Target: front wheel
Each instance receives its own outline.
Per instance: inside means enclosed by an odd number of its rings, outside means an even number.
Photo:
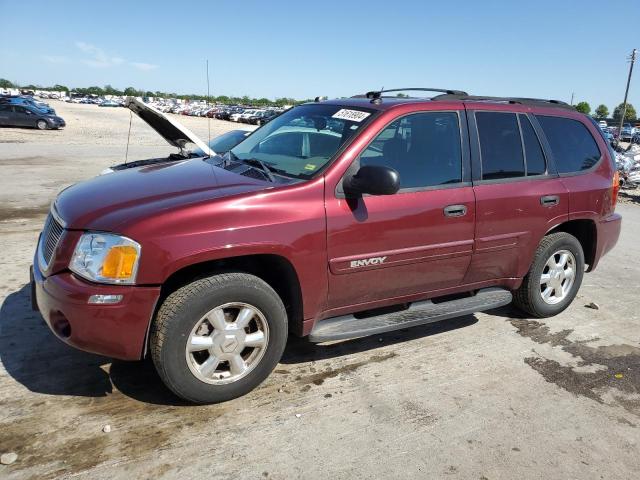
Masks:
[[[241,273],[226,273],[198,280],[179,289],[168,296],[159,310],[150,334],[150,348],[152,359],[161,378],[168,387],[179,396],[194,403],[215,403],[229,400],[245,394],[257,387],[271,372],[281,358],[287,339],[287,316],[283,303],[275,291],[265,282],[254,276]]]
[[[48,127],[48,125],[46,121],[44,120],[38,120],[36,123],[36,127],[41,130],[46,130]]]
[[[579,241],[573,236],[564,232],[558,232],[544,237],[537,249],[531,267],[519,289],[514,292],[514,302],[516,306],[532,316],[542,318],[556,315],[568,307],[575,297],[582,281],[585,264],[583,250]]]

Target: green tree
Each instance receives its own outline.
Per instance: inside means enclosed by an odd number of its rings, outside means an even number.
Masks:
[[[0,88],[14,88],[15,86],[12,82],[6,79],[2,78],[0,78]]]
[[[601,104],[596,108],[595,113],[596,118],[600,119],[604,119],[608,117],[609,113],[607,106],[603,104]]]
[[[68,87],[64,85],[57,84],[53,86],[52,85],[51,90],[58,91],[63,91],[67,92],[69,91]]]
[[[142,96],[144,92],[134,89],[136,88],[131,87],[127,87],[124,91],[124,95],[128,96],[132,96],[136,97],[138,96]]]
[[[628,103],[627,102],[626,107],[625,120],[629,121],[633,121],[637,118],[635,109],[632,104]],[[615,120],[620,121],[624,107],[624,103],[620,103],[614,110],[613,117]]]
[[[591,113],[591,108],[588,102],[584,101],[580,102],[576,105],[576,110],[587,115]]]
[[[105,95],[115,95],[120,96],[124,93],[122,91],[117,89],[113,87],[109,84],[108,84],[104,86],[103,90]]]

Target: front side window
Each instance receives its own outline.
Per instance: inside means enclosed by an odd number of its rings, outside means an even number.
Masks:
[[[573,173],[589,169],[597,163],[601,155],[595,140],[585,126],[580,122],[574,119],[559,117],[538,115],[536,116],[549,143],[559,173]]]
[[[344,144],[362,130],[374,115],[374,110],[357,107],[342,107],[337,105],[315,104],[309,104],[296,107],[278,116],[232,149],[229,153],[230,160],[245,161],[261,161],[275,172],[286,176],[303,179],[308,178],[327,164]]]
[[[524,158],[518,122],[515,113],[491,112],[476,112],[475,116],[479,135],[482,167],[482,180],[490,180],[525,176]]]
[[[390,167],[399,172],[401,189],[427,187],[460,183],[462,179],[462,158],[459,119],[456,112],[425,112],[406,116],[396,120],[387,126],[362,153],[359,159],[360,166],[371,165],[381,165]]]

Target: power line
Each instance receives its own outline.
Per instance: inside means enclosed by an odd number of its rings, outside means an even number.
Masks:
[[[634,48],[629,58],[630,60],[630,65],[626,87],[624,99],[623,104],[622,116],[621,116],[619,132],[619,139],[622,135],[622,130],[624,123],[626,114],[628,93],[631,79],[634,65],[636,58],[637,50]]]

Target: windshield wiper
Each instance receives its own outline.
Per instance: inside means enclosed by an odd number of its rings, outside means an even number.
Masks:
[[[240,161],[253,167],[259,167],[260,171],[266,175],[270,181],[274,183],[276,182],[275,178],[271,172],[273,167],[270,167],[262,161],[257,159],[241,159]]]

